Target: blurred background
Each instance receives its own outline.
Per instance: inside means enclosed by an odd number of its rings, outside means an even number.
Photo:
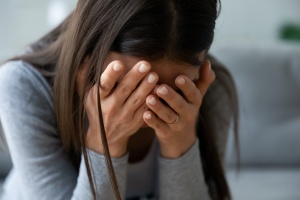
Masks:
[[[13,55],[20,50],[26,45],[38,39],[61,22],[76,5],[76,0],[41,0],[43,1],[36,0],[0,0],[0,11],[1,15],[0,20],[0,61],[2,61],[9,56]]]
[[[222,10],[217,22],[215,40],[211,48],[211,53],[228,67],[233,76],[236,83],[240,105],[240,134],[241,156],[241,168],[240,173],[236,174],[232,139],[229,139],[227,157],[227,174],[234,199],[239,200],[300,200],[300,194],[300,89],[300,0],[227,0],[222,2]],[[62,21],[75,6],[76,0],[0,0],[0,62],[15,54],[28,44],[38,39]],[[11,165],[7,152],[1,152],[0,157],[0,191],[1,193],[1,182],[6,175]]]
[[[241,1],[235,0],[222,1],[222,9],[221,14],[218,20],[216,31],[216,38],[215,42],[239,40],[248,40],[252,42],[274,42],[281,41],[283,38],[287,40],[300,40],[300,14],[299,10],[300,6],[299,0],[245,0]],[[37,39],[59,23],[75,6],[77,0],[45,0],[41,1],[35,0],[2,0],[0,3],[0,14],[1,12],[0,23],[1,27],[0,32],[0,61],[15,53],[27,44]],[[283,28],[285,32],[282,36]]]
[[[221,0],[222,5],[220,18],[219,16],[216,32],[216,39],[227,40],[235,40],[239,39],[256,41],[261,42],[275,42],[282,39],[295,39],[300,41],[299,29],[300,27],[300,11],[299,13],[300,4],[299,0],[244,0],[240,1],[236,0],[229,0],[223,1]],[[287,31],[291,25],[291,28],[296,27],[295,30],[290,30],[291,34],[295,34],[295,37],[284,34],[282,37],[282,30]]]

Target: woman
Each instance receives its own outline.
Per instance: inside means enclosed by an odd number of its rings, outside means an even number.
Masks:
[[[1,121],[14,166],[6,181],[2,199],[138,199],[146,197],[164,200],[171,199],[229,199],[230,195],[222,166],[222,162],[231,116],[237,117],[235,93],[231,77],[224,68],[206,54],[213,40],[215,22],[217,15],[217,0],[174,0],[170,1],[154,0],[125,0],[119,1],[101,0],[79,0],[76,9],[60,26],[32,45],[25,53],[6,62],[0,69],[0,92],[0,113]],[[208,91],[209,85],[216,79]]]

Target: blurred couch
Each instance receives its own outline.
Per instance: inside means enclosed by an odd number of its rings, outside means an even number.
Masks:
[[[241,169],[238,174],[235,169],[235,162],[233,148],[233,142],[231,138],[229,140],[227,158],[227,174],[230,186],[235,200],[300,200],[300,143],[300,44],[271,43],[273,44],[247,42],[243,41],[237,41],[228,43],[217,43],[213,45],[211,51],[213,55],[227,66],[234,77],[237,87],[240,104],[240,135],[241,157]],[[0,176],[4,177],[8,171],[11,164],[6,153],[0,154]]]
[[[227,156],[227,164],[228,178],[234,199],[239,200],[300,200],[300,82],[300,43],[286,43],[278,42],[274,43],[243,41],[236,41],[230,42],[216,43],[219,45],[213,45],[211,50],[212,54],[227,66],[232,74],[236,83],[240,105],[240,136],[241,158],[241,168],[239,173],[236,173],[235,166],[235,158],[232,137],[229,141]]]

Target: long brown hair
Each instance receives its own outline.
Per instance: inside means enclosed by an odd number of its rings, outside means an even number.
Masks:
[[[92,86],[99,83],[104,61],[109,51],[155,60],[166,58],[200,67],[201,63],[198,56],[201,51],[208,51],[213,40],[215,24],[218,13],[219,2],[215,0],[122,0],[118,1],[106,0],[78,0],[77,7],[63,23],[39,40],[31,45],[32,52],[12,59],[21,59],[31,64],[39,70],[53,87],[57,122],[58,128],[62,142],[66,151],[74,163],[78,167],[80,156],[83,152],[93,196],[97,199],[93,180],[86,149],[86,134],[84,130],[85,111],[83,106],[87,93]],[[213,130],[204,125],[211,119],[205,117],[201,110],[197,129],[201,143],[200,147],[201,155],[206,167],[206,180],[213,180],[218,194],[218,199],[230,199],[230,194],[220,159],[216,147]],[[99,117],[101,128],[101,138],[104,145],[106,158],[112,185],[117,199],[120,199],[117,185],[110,159],[109,150],[105,145],[106,141],[102,118],[100,101],[98,96]],[[88,56],[90,61],[85,77],[83,93],[79,95],[76,91],[76,76],[80,70],[84,61]],[[224,83],[232,100],[236,133],[237,136],[237,106],[236,95],[233,82]],[[232,80],[225,68],[220,68],[230,80]]]

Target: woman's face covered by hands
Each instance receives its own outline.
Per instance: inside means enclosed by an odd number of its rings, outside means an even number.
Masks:
[[[146,61],[139,58],[133,57],[111,52],[107,57],[104,64],[106,67],[101,75],[101,84],[100,88],[93,87],[89,93],[86,103],[86,109],[89,119],[90,125],[94,131],[99,131],[99,124],[92,118],[97,118],[96,96],[96,92],[100,91],[100,98],[103,114],[107,139],[111,139],[110,143],[119,146],[126,146],[129,137],[135,133],[141,128],[146,127],[150,127],[154,130],[161,145],[162,155],[168,157],[177,157],[184,153],[195,141],[196,137],[195,128],[199,109],[202,102],[202,98],[210,84],[215,78],[209,62],[205,61],[203,66],[193,66],[168,60],[150,61]],[[78,89],[80,92],[85,75],[84,66],[82,72],[77,76]]]

